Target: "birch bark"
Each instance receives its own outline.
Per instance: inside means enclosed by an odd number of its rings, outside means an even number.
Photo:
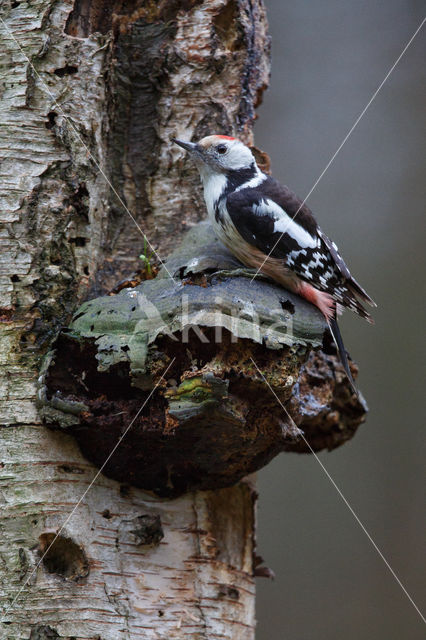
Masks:
[[[250,143],[254,109],[267,82],[269,43],[262,0],[182,0],[155,2],[148,0],[34,0],[30,2],[4,1],[0,9],[0,419],[1,458],[0,465],[0,589],[2,608],[0,638],[157,639],[188,638],[248,640],[254,637],[254,490],[247,482],[222,491],[193,493],[168,502],[100,476],[67,520],[97,471],[83,458],[72,437],[43,427],[35,406],[36,382],[40,361],[61,325],[66,324],[77,305],[87,296],[101,293],[138,266],[144,243],[135,220],[162,256],[172,247],[184,229],[203,216],[196,173],[168,142],[170,135],[189,138],[217,130],[238,135]],[[37,569],[39,559],[65,521],[60,537]],[[156,532],[145,535],[148,522],[162,523]]]

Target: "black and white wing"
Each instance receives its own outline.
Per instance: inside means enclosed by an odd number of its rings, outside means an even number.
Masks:
[[[295,194],[272,178],[268,177],[258,186],[253,188],[243,188],[233,192],[227,196],[226,204],[228,212],[234,225],[245,240],[266,255],[284,260],[286,265],[301,278],[320,290],[327,292],[339,303],[369,320],[370,316],[359,301],[356,296],[374,306],[374,303],[353,277],[339,253],[336,245],[325,235],[317,224],[311,211]]]

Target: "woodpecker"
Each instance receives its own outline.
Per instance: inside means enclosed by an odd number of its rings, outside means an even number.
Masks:
[[[198,168],[204,189],[204,196],[209,218],[218,237],[223,243],[244,265],[258,269],[278,283],[318,307],[325,318],[338,350],[340,358],[352,387],[357,392],[351,373],[336,316],[344,308],[348,308],[369,322],[374,323],[361,301],[377,306],[353,277],[341,256],[335,243],[330,240],[320,228],[309,208],[290,190],[260,170],[250,149],[238,139],[222,135],[210,135],[197,142],[189,142],[171,138],[174,142],[188,152]]]

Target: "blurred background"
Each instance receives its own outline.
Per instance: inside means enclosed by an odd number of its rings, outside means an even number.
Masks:
[[[320,454],[321,460],[420,609],[424,611],[426,600],[425,541],[426,524],[424,408],[424,300],[425,236],[424,231],[425,184],[426,29],[425,25],[308,201],[325,232],[336,242],[354,275],[378,303],[373,327],[346,312],[341,324],[345,344],[360,367],[359,384],[370,406],[370,416],[351,442],[333,452]],[[258,579],[258,640],[360,640],[420,640],[426,637],[421,619],[313,457],[283,453],[259,474],[260,498],[259,502],[258,551],[276,574],[276,581]],[[425,15],[425,2],[404,0],[370,1],[326,0],[322,2],[266,0],[272,39],[272,76],[255,129],[256,145],[271,154],[273,174],[304,198]]]

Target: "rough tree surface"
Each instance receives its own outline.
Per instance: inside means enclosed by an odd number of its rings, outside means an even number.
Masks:
[[[198,178],[180,150],[168,144],[171,135],[189,139],[214,131],[237,134],[250,144],[255,105],[267,83],[269,43],[261,0],[180,0],[156,2],[148,0],[34,0],[30,3],[4,0],[0,8],[0,177],[0,425],[1,448],[0,479],[0,602],[6,608],[22,586],[20,598],[5,614],[0,627],[0,638],[99,638],[103,640],[195,638],[248,639],[254,636],[253,521],[254,491],[247,483],[217,492],[195,492],[171,501],[160,501],[137,489],[100,476],[65,526],[60,539],[34,575],[30,573],[97,471],[81,454],[72,436],[45,428],[35,406],[36,384],[40,363],[61,325],[66,325],[82,299],[103,293],[140,266],[144,243],[138,229],[118,199],[117,194],[162,256],[166,254],[189,225],[204,216]]]

